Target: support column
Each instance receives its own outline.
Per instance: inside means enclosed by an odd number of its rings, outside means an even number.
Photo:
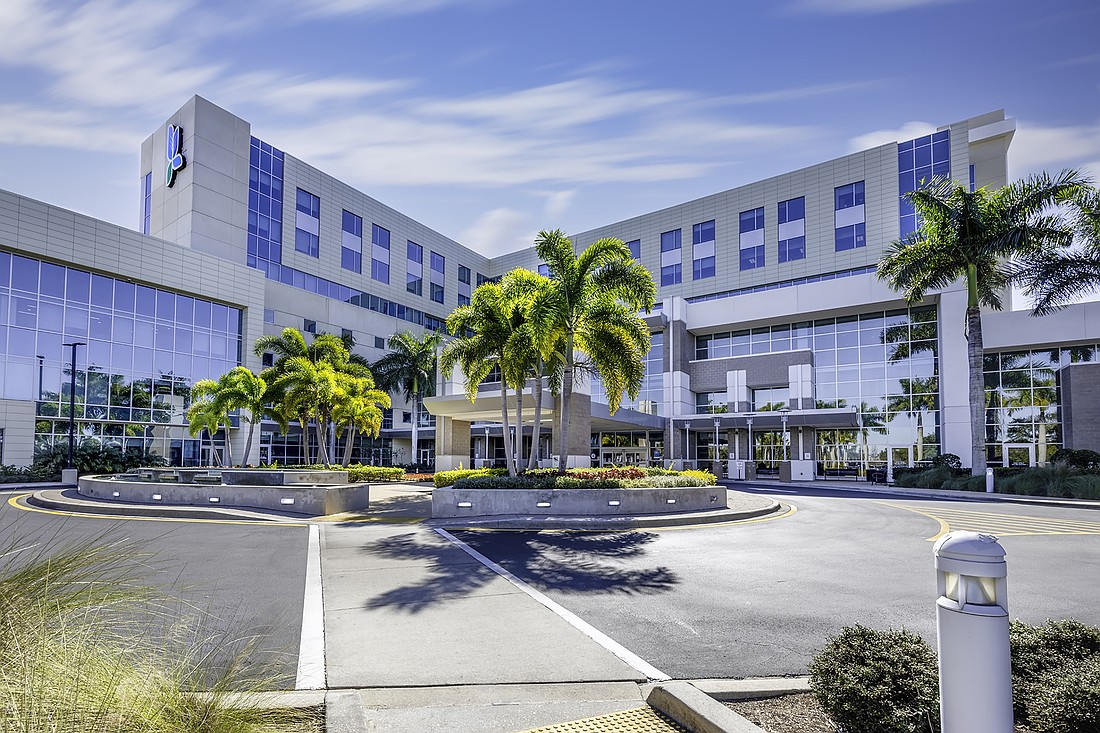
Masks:
[[[449,417],[437,416],[435,432],[436,438],[436,448],[435,465],[436,471],[452,470],[460,468],[472,468],[470,456],[471,444],[471,422],[461,421]]]

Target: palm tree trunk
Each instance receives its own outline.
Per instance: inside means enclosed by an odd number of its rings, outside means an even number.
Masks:
[[[230,466],[234,465],[232,453],[230,430],[230,419],[227,413],[225,423],[225,434],[226,456],[226,464]]]
[[[533,387],[534,393],[534,418],[531,449],[528,465],[528,471],[537,468],[541,423],[542,401],[542,361],[540,359],[536,367],[536,373]]]
[[[522,412],[524,385],[522,383],[517,387],[516,424],[515,429],[516,433],[515,446],[514,444],[516,471],[518,473],[523,470],[523,458],[522,437],[523,425]]]
[[[411,441],[412,453],[411,462],[413,466],[413,470],[417,470],[416,467],[419,461],[418,450],[418,432],[419,414],[420,410],[419,405],[419,395],[414,393],[413,404],[413,415],[411,431]]]
[[[565,349],[565,369],[561,388],[559,440],[559,473],[565,473],[567,468],[568,443],[569,431],[569,406],[573,385],[573,338],[571,334],[566,340]]]
[[[355,427],[353,424],[349,424],[347,431],[346,445],[342,462],[342,467],[347,467],[350,463],[355,435]]]
[[[242,465],[247,465],[254,436],[255,426],[255,422],[249,420],[249,429],[248,436],[244,451],[244,454],[241,461]]]
[[[924,449],[923,445],[924,435],[922,415],[921,411],[916,411],[916,429],[917,435],[916,460],[918,463],[923,461],[924,457]]]
[[[506,467],[510,476],[515,476],[515,467],[513,461],[511,442],[509,438],[509,418],[507,406],[507,396],[508,392],[506,384],[502,377],[501,386],[501,404],[503,432],[502,432],[505,451]]]
[[[984,373],[983,367],[984,351],[980,306],[976,304],[967,307],[967,344],[969,371],[969,390],[972,437],[972,476],[984,476],[986,471]]]

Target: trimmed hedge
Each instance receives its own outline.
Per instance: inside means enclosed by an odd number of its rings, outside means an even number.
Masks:
[[[920,637],[904,630],[881,632],[860,625],[845,628],[838,636],[832,637],[810,663],[810,683],[817,700],[836,725],[847,733],[879,733],[899,730],[905,733],[934,733],[939,730],[938,662],[934,651]],[[1070,619],[1034,626],[1013,620],[1009,629],[1015,721],[1034,733],[1095,733],[1100,730],[1100,629]]]
[[[314,471],[347,470],[349,482],[354,483],[377,481],[400,481],[405,479],[405,469],[401,467],[376,466],[357,464],[350,464],[345,467],[339,465],[307,464],[281,466],[284,470],[310,470]],[[262,467],[278,470],[276,465]]]
[[[506,474],[506,470],[501,468],[482,468],[478,469],[458,469],[438,472],[433,475],[434,488],[442,488],[453,485],[457,480],[477,476],[501,476]]]
[[[809,665],[810,682],[815,698],[835,723],[847,733],[881,733],[886,730],[901,733],[934,733],[939,731],[938,667],[936,653],[917,635],[905,630],[883,632],[858,625],[844,628],[838,636],[831,638]]]
[[[453,484],[459,488],[482,489],[528,489],[532,490],[696,487],[717,485],[717,478],[708,471],[693,470],[677,472],[660,469],[653,473],[638,467],[614,467],[598,469],[570,469],[563,475],[549,469],[528,472],[514,477],[508,476],[500,469],[494,474],[467,472],[472,475],[460,477]]]

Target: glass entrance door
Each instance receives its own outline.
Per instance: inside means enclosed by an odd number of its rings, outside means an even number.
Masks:
[[[753,433],[754,445],[754,451],[753,456],[756,463],[758,475],[762,474],[769,475],[778,475],[779,469],[779,464],[785,460],[784,431],[761,431]]]
[[[1005,443],[1003,446],[1004,465],[1007,467],[1034,467],[1036,464],[1036,458],[1035,445],[1030,443],[1026,444],[1017,444]]]

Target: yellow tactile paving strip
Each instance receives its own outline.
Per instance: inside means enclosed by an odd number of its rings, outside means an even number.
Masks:
[[[885,502],[879,502],[885,505],[913,512],[937,521],[940,525],[940,530],[928,540],[932,541],[953,530],[968,530],[1000,536],[1073,535],[1100,535],[1100,521],[1064,519],[940,507],[927,511],[910,506]]]
[[[636,709],[624,711],[526,731],[523,733],[690,733],[686,729],[648,707],[642,707]]]

